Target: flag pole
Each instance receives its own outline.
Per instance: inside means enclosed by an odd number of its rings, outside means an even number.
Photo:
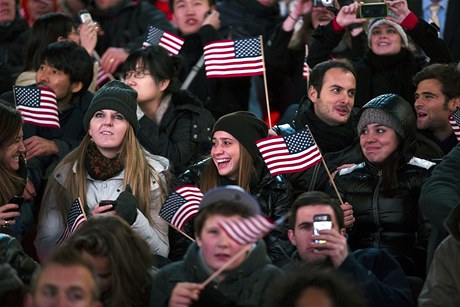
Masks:
[[[87,216],[83,206],[82,207],[82,203],[80,197],[77,197],[78,201],[78,203],[85,218],[86,220],[87,218]]]
[[[170,223],[167,224],[169,225],[177,231],[193,242],[195,242],[195,240],[187,234],[175,226]]]
[[[264,88],[265,96],[267,111],[267,115],[269,126],[269,128],[272,128],[271,113],[269,102],[268,90],[266,78],[266,71],[264,55],[263,40],[262,34],[261,36],[260,34],[259,39],[260,43],[262,60],[263,66],[263,72]]]
[[[339,193],[332,176],[330,172],[322,154],[321,153],[321,157],[323,165],[327,174],[334,189],[339,201],[341,205],[344,205],[343,201]],[[317,144],[315,139],[308,126],[309,125],[304,126],[307,128],[315,144]]]
[[[305,44],[305,61],[307,61],[309,53],[309,51],[308,44]],[[306,78],[305,77],[306,83],[307,92],[308,92],[309,82],[309,72]],[[310,69],[308,65],[308,63],[306,69]]]
[[[100,67],[101,65],[101,59],[98,53],[94,50],[93,53],[94,58],[95,58],[99,65]],[[114,76],[110,73],[107,73],[108,76],[111,81],[115,80]]]
[[[237,253],[226,262],[216,271],[205,280],[201,285],[205,287],[214,279],[230,266],[236,260],[245,253],[249,251],[253,244],[248,244],[244,247]]]

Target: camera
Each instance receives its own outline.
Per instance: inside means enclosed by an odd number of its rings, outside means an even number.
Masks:
[[[10,203],[18,205],[18,211],[19,211],[24,201],[24,197],[22,196],[14,196],[7,202]],[[5,210],[5,214],[7,212],[13,212],[17,210],[11,209],[6,211]],[[9,218],[8,221],[10,221],[14,220],[14,218]]]
[[[313,234],[314,236],[318,236],[320,230],[329,229],[333,228],[332,227],[331,215],[329,214],[319,214],[313,216]],[[316,240],[313,242],[318,243],[324,243],[327,241],[323,240]]]
[[[333,4],[333,0],[313,0],[313,6],[316,7],[332,7],[334,3]]]
[[[382,2],[383,3],[362,3],[360,6],[359,13],[358,11],[357,17],[362,18],[384,18],[388,16],[389,9],[387,4]]]

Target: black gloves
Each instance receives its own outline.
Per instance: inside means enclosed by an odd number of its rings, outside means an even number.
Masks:
[[[126,185],[126,189],[120,194],[116,200],[117,204],[115,208],[116,213],[125,220],[131,225],[135,222],[137,215],[137,207],[138,201],[136,197],[132,194],[132,190],[130,185]]]

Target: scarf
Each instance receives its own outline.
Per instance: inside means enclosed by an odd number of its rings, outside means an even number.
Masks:
[[[89,174],[93,179],[105,181],[106,180],[113,177],[121,172],[124,168],[124,163],[119,156],[112,158],[108,158],[103,155],[98,149],[94,142],[90,142],[87,151],[85,158],[85,166]]]

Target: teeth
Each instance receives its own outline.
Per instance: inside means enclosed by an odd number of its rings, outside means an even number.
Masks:
[[[112,133],[111,132],[103,131],[105,132],[101,132],[101,134],[106,135],[112,135]]]
[[[230,161],[230,159],[218,159],[217,161],[218,163],[222,163]]]

